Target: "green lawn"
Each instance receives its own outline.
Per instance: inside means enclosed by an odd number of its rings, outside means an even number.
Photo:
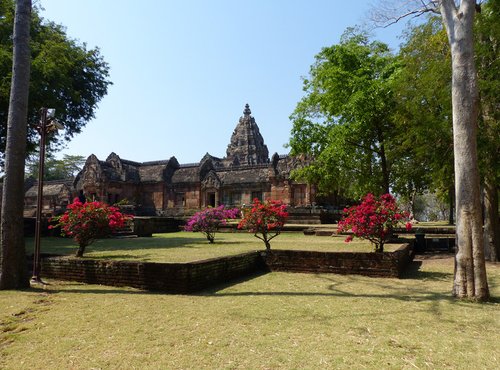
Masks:
[[[488,264],[489,284],[495,301],[483,304],[453,300],[450,295],[453,267],[453,259],[449,257],[443,259],[431,259],[415,262],[405,279],[377,278],[323,274],[268,273],[192,295],[155,294],[128,288],[119,288],[53,281],[43,289],[34,289],[20,292],[0,290],[0,368],[7,369],[335,369],[500,369],[499,343],[500,323],[500,264]]]
[[[215,244],[209,244],[201,233],[175,232],[177,233],[155,234],[150,238],[101,239],[88,247],[85,256],[89,258],[98,258],[120,260],[130,260],[156,262],[188,262],[264,249],[264,243],[251,234],[243,232],[233,233],[217,233]],[[356,241],[349,243],[344,242],[344,237],[331,237],[306,236],[301,233],[293,232],[289,232],[281,234],[270,242],[273,249],[286,249],[324,251],[343,251],[370,252],[374,250],[368,241]],[[57,238],[41,238],[41,253],[74,254],[77,248],[76,244],[71,239]],[[29,254],[33,248],[33,238],[26,238],[26,248]],[[386,251],[394,250],[400,245],[387,245]]]

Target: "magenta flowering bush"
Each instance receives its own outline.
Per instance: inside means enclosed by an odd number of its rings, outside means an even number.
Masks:
[[[239,208],[227,209],[222,205],[211,209],[211,207],[196,213],[188,220],[184,228],[185,231],[200,232],[204,234],[209,242],[210,243],[214,243],[216,233],[221,225],[227,224],[227,219],[234,219],[238,217],[240,213]]]
[[[256,198],[253,202],[251,210],[245,214],[243,218],[238,225],[238,229],[245,229],[254,234],[254,236],[263,241],[268,252],[271,249],[270,240],[279,235],[288,217],[287,207],[282,201],[270,200],[263,202]]]
[[[123,227],[132,220],[133,216],[124,214],[116,207],[110,206],[105,203],[96,201],[83,203],[76,197],[71,204],[67,206],[67,210],[62,216],[53,217],[50,221],[55,223],[55,225],[49,225],[49,229],[61,227],[61,235],[72,237],[79,246],[76,255],[78,257],[82,257],[86,247],[92,243],[96,239],[108,236],[115,230]]]
[[[341,220],[338,224],[338,233],[347,232],[353,232],[344,240],[347,242],[353,241],[353,237],[368,240],[374,244],[376,252],[383,252],[384,243],[388,241],[392,234],[393,229],[399,224],[405,224],[408,231],[413,227],[409,221],[410,215],[408,212],[401,211],[398,206],[394,197],[388,193],[376,198],[373,194],[369,193],[364,197],[359,205],[344,209],[344,214]]]

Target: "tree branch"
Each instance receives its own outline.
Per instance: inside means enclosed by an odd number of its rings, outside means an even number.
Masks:
[[[378,6],[374,6],[371,11],[370,18],[373,23],[376,27],[386,28],[400,21],[404,18],[410,17],[415,18],[430,12],[439,14],[439,1],[433,0],[410,0],[401,2],[401,1],[387,1],[381,1]]]

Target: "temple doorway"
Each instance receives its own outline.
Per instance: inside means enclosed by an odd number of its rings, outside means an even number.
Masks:
[[[215,192],[208,192],[207,195],[207,206],[214,207],[216,206],[216,196]]]

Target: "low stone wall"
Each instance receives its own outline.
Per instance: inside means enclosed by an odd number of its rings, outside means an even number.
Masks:
[[[245,276],[259,271],[263,271],[262,260],[258,251],[243,254],[189,263],[156,263],[124,261],[97,260],[93,259],[66,257],[54,257],[42,259],[42,276],[55,279],[76,281],[91,284],[98,284],[116,286],[127,286],[147,290],[171,293],[189,293],[201,290],[211,286]]]
[[[128,286],[146,290],[170,293],[192,293],[222,283],[263,271],[277,271],[323,273],[357,274],[384,277],[400,277],[404,269],[413,257],[411,245],[406,244],[394,252],[374,253],[293,251],[285,250],[260,251],[188,263],[162,263],[102,260],[70,257],[48,257],[42,259],[42,276],[62,280],[69,280],[92,284],[98,284],[116,286]]]
[[[269,253],[262,253],[266,265],[270,271],[306,272],[317,273],[356,274],[362,275],[382,277],[400,277],[408,263],[413,259],[413,253],[412,246],[408,244],[402,244],[400,248],[393,252],[376,253],[374,252],[360,253],[356,252],[324,252],[281,250],[273,250]]]
[[[175,232],[179,231],[179,227],[185,223],[182,220],[169,217],[148,217],[136,216],[133,220],[133,233],[141,237],[151,237],[153,233],[162,233]]]

